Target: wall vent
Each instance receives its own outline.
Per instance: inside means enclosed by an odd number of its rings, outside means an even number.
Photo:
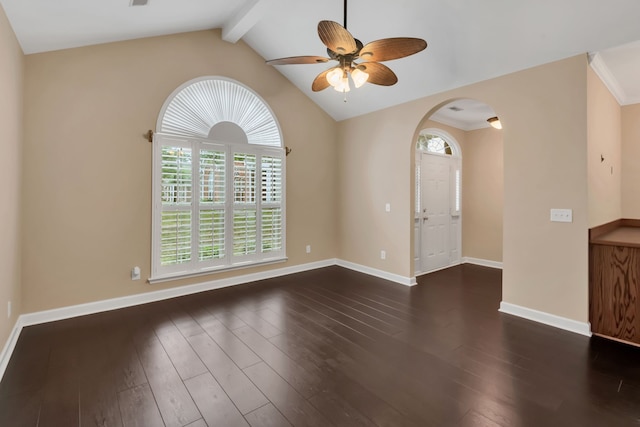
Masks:
[[[148,0],[131,0],[130,6],[144,6],[148,4]]]

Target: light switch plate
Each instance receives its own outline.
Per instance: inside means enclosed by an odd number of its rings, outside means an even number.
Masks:
[[[550,221],[553,222],[563,222],[572,223],[572,209],[551,209],[550,212]]]

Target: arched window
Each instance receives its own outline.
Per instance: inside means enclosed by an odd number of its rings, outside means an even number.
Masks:
[[[184,83],[169,96],[160,112],[154,137],[153,186],[153,246],[151,283],[243,266],[285,260],[285,155],[278,123],[267,104],[254,92],[236,81],[220,77],[203,77]]]
[[[447,155],[452,155],[453,151],[450,145],[446,140],[444,136],[431,133],[427,132],[423,133],[421,132],[418,137],[418,139],[416,147],[419,151],[423,151],[431,153]]]

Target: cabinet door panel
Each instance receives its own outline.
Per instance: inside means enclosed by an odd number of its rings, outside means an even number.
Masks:
[[[638,299],[639,274],[640,266],[640,249],[620,246],[592,245],[591,249],[590,300],[590,319],[593,332],[636,343],[640,343],[640,323]]]

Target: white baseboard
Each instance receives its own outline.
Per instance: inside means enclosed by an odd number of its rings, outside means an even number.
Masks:
[[[120,297],[88,303],[48,310],[24,314],[18,318],[9,338],[0,354],[0,381],[3,376],[23,327],[66,319],[149,303],[211,290],[278,277],[335,265],[410,286],[415,284],[415,278],[409,278],[335,259],[328,259],[321,261],[237,276],[190,285],[142,293],[135,295]]]
[[[590,328],[590,323],[581,322],[540,311],[501,301],[499,311],[508,314],[523,318],[565,330],[589,337],[592,335]]]
[[[492,268],[501,269],[503,268],[503,263],[501,262],[481,259],[469,257],[463,257],[462,259],[462,263],[466,263],[471,264],[488,267]]]
[[[407,286],[413,286],[417,284],[415,277],[408,277],[402,276],[384,271],[338,259],[336,261],[336,265],[366,274],[384,279]]]
[[[415,273],[416,277],[417,277],[437,272],[441,271],[446,270],[453,267],[458,266],[464,263],[464,261],[458,261],[460,262],[455,262],[451,264],[425,272],[417,272]]]
[[[196,284],[148,292],[140,294],[99,301],[20,315],[0,356],[0,380],[2,379],[23,327],[107,311],[134,306],[225,287],[262,280],[335,265],[337,264],[335,258],[321,261],[238,276]]]
[[[470,264],[498,269],[502,269],[502,262],[481,259],[469,257],[462,257],[459,262],[455,262],[446,266],[425,272],[416,272],[416,276],[419,276],[427,274],[433,273],[463,264]]]
[[[406,277],[356,264],[336,259],[329,259],[316,262],[275,269],[190,285],[142,293],[135,295],[120,297],[88,303],[37,312],[23,314],[19,316],[9,338],[0,354],[0,381],[3,376],[23,327],[66,319],[149,303],[211,290],[278,277],[335,265],[378,277],[407,286],[412,286],[416,284],[415,277]]]
[[[0,380],[1,380],[7,367],[23,327],[21,321],[21,317],[18,318],[1,353],[0,354]]]
[[[27,326],[60,320],[149,303],[192,294],[256,281],[268,279],[329,266],[336,265],[336,259],[330,259],[317,262],[276,269],[204,282],[191,285],[182,286],[111,299],[31,313],[23,314],[21,318],[23,326]]]

